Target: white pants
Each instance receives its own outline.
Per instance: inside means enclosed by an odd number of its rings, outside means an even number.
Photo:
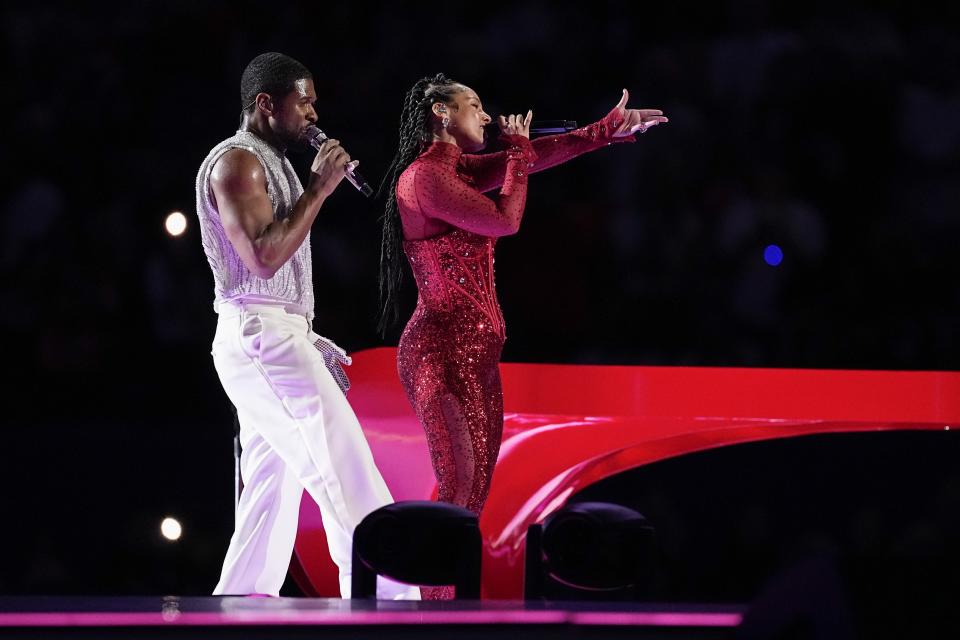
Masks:
[[[313,344],[318,336],[312,332],[306,318],[273,305],[245,304],[240,306],[222,305],[212,349],[214,364],[227,395],[236,408],[240,425],[242,491],[237,509],[236,526],[214,594],[278,594],[286,576],[296,536],[301,495],[304,488],[319,506],[332,558],[339,568],[341,596],[350,598],[353,530],[370,511],[394,502],[376,466],[355,414]],[[378,597],[388,599],[419,599],[419,589],[378,577]]]

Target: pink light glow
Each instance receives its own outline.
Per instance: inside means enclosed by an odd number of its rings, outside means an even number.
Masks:
[[[310,611],[288,610],[282,612],[249,610],[234,612],[185,612],[173,618],[164,616],[161,612],[68,612],[0,613],[0,627],[63,627],[68,626],[91,627],[152,626],[176,625],[180,626],[299,625],[386,625],[409,624],[551,624],[643,626],[664,627],[731,627],[739,625],[743,616],[736,613],[676,612],[579,612],[557,611],[426,611]]]
[[[676,627],[736,627],[742,622],[742,615],[738,613],[671,612],[582,612],[570,614],[570,622],[577,625],[608,625],[631,626]]]

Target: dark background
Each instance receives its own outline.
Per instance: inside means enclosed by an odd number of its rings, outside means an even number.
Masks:
[[[215,582],[232,524],[231,417],[208,355],[214,327],[212,280],[194,223],[195,174],[208,149],[237,129],[240,76],[247,61],[262,51],[279,50],[302,60],[315,74],[321,128],[344,143],[371,180],[380,178],[394,152],[402,95],[417,78],[441,71],[475,88],[492,114],[533,109],[537,118],[599,119],[630,89],[632,106],[662,108],[671,120],[631,144],[605,149],[533,178],[522,230],[498,244],[498,290],[510,332],[504,360],[640,364],[956,370],[960,207],[960,4],[934,12],[925,2],[796,2],[550,3],[258,3],[254,2],[20,3],[0,9],[7,84],[0,181],[0,248],[6,454],[0,469],[3,557],[0,593],[208,593]],[[344,183],[324,207],[313,233],[316,329],[351,351],[396,342],[399,327],[384,342],[375,332],[379,205],[365,200]],[[182,519],[186,534],[178,544],[162,543],[157,525],[168,513]],[[760,587],[757,581],[698,594],[712,599],[744,600]],[[956,474],[943,459],[919,491],[955,486]],[[183,210],[192,225],[177,239],[163,232],[164,217]],[[903,446],[902,466],[928,470],[933,462]],[[783,264],[770,267],[762,256],[769,243],[783,248]],[[408,278],[404,314],[411,310],[415,293]],[[302,154],[293,161],[304,172],[311,157]],[[791,506],[773,502],[766,517]],[[684,526],[697,527],[695,508]]]

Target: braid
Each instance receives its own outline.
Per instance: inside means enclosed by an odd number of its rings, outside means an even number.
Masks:
[[[377,198],[386,196],[384,213],[381,218],[382,224],[379,288],[381,308],[378,330],[382,336],[398,319],[399,305],[398,296],[403,277],[402,258],[402,227],[396,197],[396,188],[399,177],[421,152],[431,139],[430,120],[431,105],[436,102],[449,102],[455,93],[461,91],[463,86],[440,73],[435,76],[420,78],[406,94],[400,120],[398,149],[378,189]]]

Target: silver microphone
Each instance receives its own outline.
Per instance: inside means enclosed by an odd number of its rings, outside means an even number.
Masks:
[[[345,165],[345,176],[352,185],[365,196],[369,197],[373,195],[373,190],[363,177],[356,170],[358,160],[353,160]],[[324,132],[314,125],[309,125],[305,132],[310,145],[318,151],[321,147],[322,143],[328,139]]]

